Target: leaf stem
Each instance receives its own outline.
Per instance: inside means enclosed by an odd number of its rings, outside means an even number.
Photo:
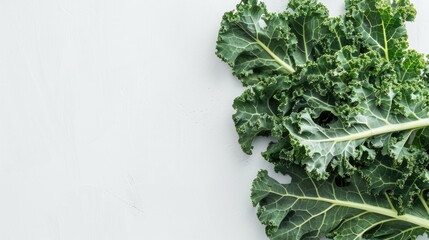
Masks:
[[[389,57],[388,42],[386,32],[385,24],[383,20],[382,21],[382,26],[384,38],[384,42],[385,44],[384,48],[385,56],[388,61],[390,61]]]
[[[325,139],[319,140],[307,140],[305,141],[320,142],[343,142],[356,140],[366,138],[372,137],[378,135],[395,132],[399,132],[407,130],[418,129],[424,128],[429,126],[429,118],[421,119],[404,123],[386,125],[384,126],[356,133],[345,136]]]
[[[425,209],[429,216],[429,208],[426,202],[426,201],[423,196],[423,191],[421,191],[418,197],[419,197],[420,200]]]
[[[398,215],[397,211],[383,207],[376,206],[363,203],[358,203],[352,202],[336,199],[332,199],[321,197],[315,197],[299,196],[297,195],[280,193],[271,191],[271,193],[286,197],[290,197],[295,198],[300,200],[319,201],[328,203],[339,206],[352,208],[375,213],[396,219],[396,220],[408,222],[422,227],[428,229],[429,229],[429,219],[421,218],[423,217],[408,214]]]
[[[390,206],[393,211],[396,211],[387,193],[388,192],[384,192],[385,195],[388,202]]]
[[[255,39],[259,46],[263,48],[272,58],[288,72],[292,74],[295,73],[295,69],[290,66],[290,65],[286,63],[281,59],[274,53],[262,42],[258,39]]]

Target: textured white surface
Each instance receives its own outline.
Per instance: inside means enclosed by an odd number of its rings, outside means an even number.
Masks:
[[[257,219],[249,198],[251,182],[260,168],[272,168],[257,155],[266,145],[265,140],[257,140],[255,155],[250,157],[241,152],[231,118],[233,98],[242,91],[239,82],[232,77],[229,68],[214,56],[215,41],[222,14],[234,7],[238,0],[185,0],[179,1],[129,0],[1,0],[0,6],[0,240],[88,240],[197,239],[256,240],[265,239],[264,232]],[[409,27],[412,47],[429,54],[429,1],[414,0],[420,13],[416,22]],[[339,13],[343,5],[341,0],[325,0],[333,14]],[[272,10],[280,10],[286,3],[282,1],[272,0],[267,2]]]

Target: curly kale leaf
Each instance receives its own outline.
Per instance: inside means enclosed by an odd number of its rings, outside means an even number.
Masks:
[[[401,216],[392,206],[391,199],[387,194],[376,196],[367,193],[364,187],[365,183],[357,176],[353,176],[349,183],[340,184],[332,177],[324,181],[317,181],[313,179],[300,167],[292,166],[285,171],[292,176],[292,183],[285,185],[279,183],[268,175],[266,171],[261,171],[253,183],[252,192],[252,201],[255,206],[259,206],[258,215],[260,220],[266,227],[267,236],[271,239],[318,239],[325,236],[337,240],[362,239],[390,239],[394,240],[411,239],[429,231],[429,224],[426,202],[417,202]]]
[[[275,74],[291,73],[295,72],[292,54],[297,45],[296,37],[292,35],[288,26],[286,14],[268,13],[265,5],[254,0],[246,0],[238,4],[236,10],[224,14],[222,22],[217,44],[217,49],[216,54],[231,66],[235,75],[242,81],[244,85],[251,85],[258,82],[261,78]]]
[[[216,54],[231,66],[233,73],[246,88],[243,94],[234,100],[233,106],[236,111],[233,117],[243,152],[252,154],[252,143],[257,136],[271,136],[274,140],[263,155],[278,171],[295,174],[296,181],[289,186],[280,185],[261,172],[253,188],[253,201],[260,206],[260,220],[267,225],[268,235],[273,239],[313,239],[323,235],[337,239],[409,239],[425,232],[428,227],[427,203],[429,184],[429,57],[408,48],[408,36],[405,23],[414,19],[416,12],[410,0],[346,0],[346,14],[330,18],[327,8],[316,0],[290,0],[286,9],[279,13],[270,13],[262,2],[255,0],[242,0],[234,10],[225,14],[222,21],[217,44]],[[335,179],[347,179],[348,186],[336,186]],[[323,189],[322,193],[316,195],[312,189]]]
[[[373,163],[360,169],[361,175],[367,183],[369,192],[375,195],[379,195],[388,192],[396,209],[402,214],[406,209],[411,208],[415,200],[418,200],[419,196],[424,190],[429,188],[429,172],[427,168],[429,165],[429,155],[425,152],[423,152],[418,149],[412,149],[406,159],[400,163],[399,163],[392,158],[384,156],[378,156]]]
[[[346,8],[347,10],[346,19],[353,23],[353,29],[355,32],[356,37],[366,44],[368,48],[376,51],[383,57],[390,61],[401,61],[404,52],[408,47],[408,38],[405,23],[406,22],[414,19],[416,12],[409,0],[404,0],[394,1],[393,4],[386,0],[346,0]]]
[[[226,13],[223,18],[217,44],[217,55],[226,62],[233,68],[233,73],[242,81],[244,85],[251,85],[256,83],[266,76],[270,76],[288,73],[294,73],[297,66],[305,65],[306,61],[310,60],[315,52],[317,52],[316,46],[321,37],[322,24],[328,17],[328,12],[326,8],[315,0],[310,0],[290,1],[288,10],[282,13],[268,13],[265,5],[254,0],[244,0],[238,5],[236,10]]]
[[[291,80],[286,76],[269,77],[263,83],[262,81],[249,88],[240,96],[234,100],[233,106],[237,111],[233,116],[234,121],[239,135],[239,142],[241,145],[244,152],[251,154],[252,144],[253,140],[258,136],[275,135],[275,126],[279,124],[278,121],[279,108],[282,108],[281,103],[287,101],[282,93],[282,92],[287,90]]]

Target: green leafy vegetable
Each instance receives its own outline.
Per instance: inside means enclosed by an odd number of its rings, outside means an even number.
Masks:
[[[408,48],[407,35],[405,25],[405,21],[413,20],[416,12],[408,0],[404,0],[394,1],[393,5],[389,1],[383,0],[373,1],[351,0],[346,1],[347,14],[346,19],[352,22],[356,32],[356,36],[366,45],[388,60],[401,61],[404,51]]]
[[[269,13],[264,4],[256,0],[242,0],[234,10],[225,14],[222,21],[217,44],[217,55],[231,66],[234,74],[247,89],[234,102],[235,113],[233,117],[242,149],[247,154],[252,154],[252,143],[257,136],[269,136],[275,139],[263,154],[264,158],[275,165],[275,170],[287,173],[298,172],[292,176],[301,180],[286,186],[280,185],[263,174],[259,176],[252,191],[252,199],[261,209],[260,219],[267,227],[269,236],[274,239],[310,239],[326,235],[339,239],[409,239],[428,230],[429,225],[421,225],[416,219],[424,223],[429,220],[426,191],[429,187],[429,69],[429,60],[422,54],[408,48],[408,38],[405,23],[414,19],[417,13],[409,0],[346,0],[346,14],[336,17],[329,17],[328,9],[316,0],[290,0],[285,12]],[[321,197],[310,193],[312,188],[328,189],[322,195],[336,192],[345,195],[332,198],[327,202],[316,198]],[[343,192],[355,186],[353,191],[363,199],[352,197]],[[349,183],[347,187],[335,186],[334,179]],[[311,195],[314,206],[302,200]],[[298,200],[288,196],[288,192],[300,195]],[[302,188],[309,192],[295,192],[294,188]],[[274,185],[281,192],[270,192]],[[268,182],[266,187],[259,189],[262,182]],[[296,219],[298,210],[305,211]],[[378,210],[367,214],[367,209]],[[340,200],[342,208],[335,202]]]
[[[416,203],[414,207],[401,215],[394,209],[387,195],[374,196],[366,193],[362,180],[357,176],[353,176],[350,185],[339,187],[334,178],[319,182],[312,179],[299,167],[288,168],[287,173],[292,176],[292,184],[282,185],[267,175],[267,171],[261,171],[253,184],[252,197],[254,205],[259,205],[258,216],[262,223],[267,224],[267,235],[272,239],[313,239],[321,236],[325,236],[340,240],[361,239],[411,239],[426,232],[429,227],[429,220],[427,216],[427,202]]]

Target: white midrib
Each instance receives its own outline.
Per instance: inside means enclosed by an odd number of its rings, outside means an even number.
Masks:
[[[408,130],[419,129],[424,128],[429,126],[429,118],[421,119],[404,123],[386,125],[384,126],[356,133],[345,136],[326,139],[318,140],[307,140],[305,141],[318,142],[340,142],[351,141],[375,136],[388,133],[397,132]]]
[[[397,211],[390,209],[375,206],[371,205],[358,203],[339,200],[319,197],[307,197],[288,194],[283,194],[275,192],[271,192],[271,193],[286,197],[296,198],[300,200],[320,201],[329,203],[334,205],[339,206],[357,209],[370,212],[375,213],[393,218],[397,220],[407,222],[429,229],[429,220],[412,215],[408,214],[398,215]]]
[[[292,74],[295,73],[295,69],[293,69],[290,65],[286,63],[281,59],[273,52],[262,42],[259,39],[255,38],[254,38],[258,45],[264,49],[272,58],[288,72]]]
[[[390,61],[389,56],[388,46],[388,42],[386,32],[385,24],[383,20],[382,21],[382,26],[384,38],[384,42],[385,44],[384,48],[385,56],[388,61]]]
[[[267,47],[263,42],[259,40],[258,36],[256,34],[256,37],[249,33],[246,29],[239,25],[238,24],[239,28],[240,28],[250,37],[263,49],[281,66],[289,73],[291,74],[295,73],[295,69],[290,65],[286,63]]]

